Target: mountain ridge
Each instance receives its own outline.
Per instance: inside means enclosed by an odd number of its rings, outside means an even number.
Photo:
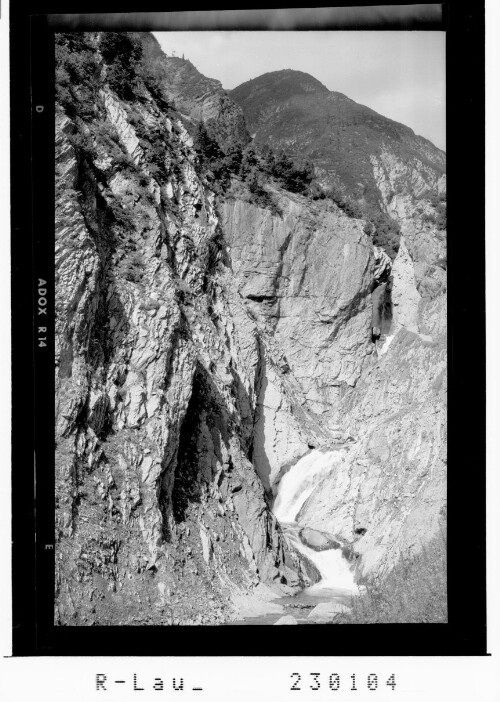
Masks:
[[[191,128],[198,122],[203,122],[212,137],[225,149],[229,144],[245,146],[250,140],[241,108],[230,98],[219,80],[203,75],[189,59],[166,55],[154,35],[138,33],[134,35],[141,44],[145,60],[152,64],[159,77],[162,91],[167,98],[174,103],[176,108],[181,114],[187,126]]]
[[[393,124],[414,136],[427,142],[443,153],[446,151],[436,145],[428,138],[418,134],[412,128],[400,121],[387,116],[369,106],[355,100],[344,93],[335,90],[331,90],[315,77],[309,73],[295,69],[285,68],[267,72],[243,82],[232,88],[225,88],[226,92],[237,102],[245,98],[245,95],[252,86],[270,84],[274,87],[280,78],[284,76],[288,78],[296,77],[303,81],[306,79],[311,89],[300,91],[300,84],[295,86],[288,80],[288,85],[290,94],[297,95],[301,92],[306,93],[316,92],[333,95],[339,98],[347,100],[370,112],[388,122]]]
[[[323,89],[304,91],[301,86],[306,75],[310,85],[323,85],[311,75],[289,69],[266,73],[227,92],[242,107],[256,148],[272,144],[274,149],[283,148],[294,157],[314,160],[320,179],[324,184],[340,186],[359,199],[367,196],[366,190],[373,191],[374,182],[372,165],[369,158],[372,153],[376,155],[388,146],[406,159],[417,156],[426,165],[442,174],[445,170],[445,154],[428,140],[415,134],[410,127],[386,117],[340,93]],[[372,192],[367,192],[368,198],[375,199]]]

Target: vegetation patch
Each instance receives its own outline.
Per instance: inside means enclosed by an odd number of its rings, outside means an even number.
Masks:
[[[239,144],[231,144],[225,153],[203,124],[199,123],[194,136],[194,147],[197,154],[198,167],[213,189],[220,194],[229,186],[231,174],[238,176],[247,184],[254,203],[281,216],[281,211],[275,198],[265,185],[275,182],[287,191],[307,195],[309,187],[314,177],[314,168],[311,163],[300,165],[291,160],[283,150],[277,155],[268,147],[260,154],[250,145],[243,149]]]
[[[447,623],[447,563],[446,536],[444,530],[426,544],[416,556],[409,553],[401,557],[392,571],[382,578],[372,578],[365,582],[366,591],[362,596],[352,598],[352,613],[340,615],[334,622],[351,624],[388,623]]]
[[[371,201],[366,201],[361,202],[343,193],[340,189],[334,186],[324,189],[316,182],[313,182],[309,189],[309,195],[313,200],[328,199],[335,203],[348,217],[358,219],[365,219],[366,223],[364,229],[365,233],[372,238],[374,244],[384,250],[393,261],[397,254],[399,247],[401,232],[399,224]]]

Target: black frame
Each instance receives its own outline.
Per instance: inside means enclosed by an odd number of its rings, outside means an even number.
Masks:
[[[53,620],[54,564],[54,303],[54,261],[53,240],[54,206],[54,169],[54,79],[53,32],[63,28],[47,16],[68,12],[68,3],[48,0],[12,1],[11,8],[11,112],[13,387],[12,402],[13,424],[13,521],[13,655],[324,655],[486,655],[485,397],[484,170],[484,3],[444,3],[441,21],[432,15],[420,21],[395,17],[376,29],[445,29],[447,33],[447,109],[449,221],[448,251],[449,391],[448,554],[449,624],[316,625],[314,637],[289,636],[281,627],[267,632],[247,626],[239,639],[239,627],[201,626],[177,626],[174,637],[166,636],[166,627],[54,627]],[[72,2],[71,11],[89,15],[94,12],[124,12],[124,4],[109,0],[98,2]],[[48,282],[47,313],[38,314],[39,278]],[[93,16],[88,27],[80,17],[73,29],[106,29],[105,16]],[[159,29],[145,21],[122,29]],[[352,29],[368,28],[359,17]],[[469,343],[465,332],[473,329],[475,343]],[[465,510],[474,533],[461,518]],[[38,336],[46,337],[46,346],[37,346]],[[297,650],[300,640],[307,641],[307,648]],[[469,180],[468,199],[463,188]],[[48,329],[38,335],[39,325]],[[466,558],[468,569],[460,567]]]

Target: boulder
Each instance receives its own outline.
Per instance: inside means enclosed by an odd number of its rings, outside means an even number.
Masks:
[[[350,608],[339,603],[331,602],[321,602],[310,612],[307,618],[315,623],[330,623],[339,613],[350,612]]]
[[[290,615],[286,615],[277,620],[274,625],[297,625],[298,623],[296,619],[292,616]]]
[[[300,585],[300,580],[298,575],[296,571],[285,565],[280,568],[281,576],[281,582],[286,585],[293,587],[296,587]]]
[[[321,551],[331,549],[336,549],[340,548],[340,544],[333,539],[327,534],[323,532],[307,527],[300,530],[299,537],[303,544],[316,551]]]

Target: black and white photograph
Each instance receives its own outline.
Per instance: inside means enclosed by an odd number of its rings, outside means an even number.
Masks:
[[[486,493],[486,424],[485,269],[484,188],[484,11],[455,3],[229,10],[173,6],[149,13],[104,1],[100,7],[34,0],[10,7],[10,66],[12,313],[12,603],[10,680],[32,698],[43,688],[76,700],[150,698],[161,692],[220,701],[236,697],[279,701],[317,693],[359,699],[469,699],[480,686],[492,694],[492,556],[486,569],[487,500],[493,501],[492,483]],[[35,674],[13,677],[21,657]]]
[[[88,32],[55,33],[56,139],[55,301],[56,429],[55,625],[246,625],[446,623],[447,290],[445,104],[445,32],[266,31],[146,32]]]

